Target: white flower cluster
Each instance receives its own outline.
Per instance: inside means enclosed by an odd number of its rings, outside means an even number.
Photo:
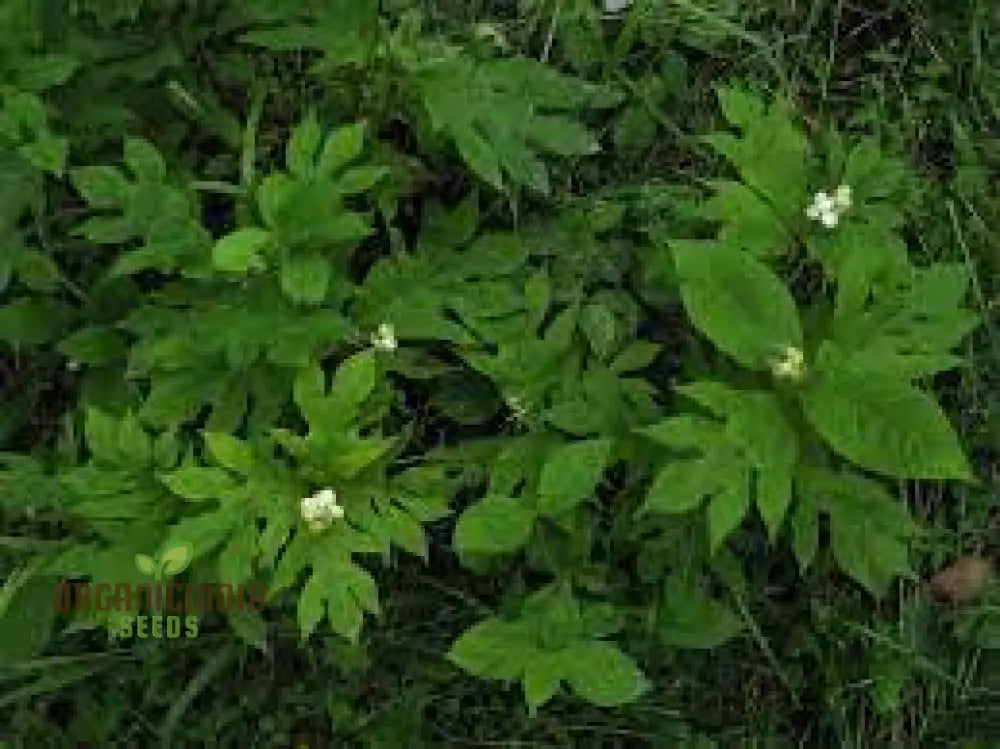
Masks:
[[[392,325],[387,323],[383,323],[378,326],[377,332],[372,335],[371,340],[374,347],[379,350],[389,352],[395,351],[397,347],[397,342],[394,329]]]
[[[849,185],[840,185],[832,196],[824,191],[819,192],[814,196],[813,203],[806,209],[806,214],[810,219],[821,222],[826,228],[832,229],[838,225],[841,214],[852,206],[852,192]]]
[[[335,519],[344,518],[344,508],[338,504],[336,494],[333,489],[327,488],[321,490],[315,494],[302,499],[300,505],[300,513],[307,526],[314,532],[319,532],[329,527]]]
[[[775,361],[772,366],[772,372],[775,377],[796,381],[801,380],[805,373],[805,357],[803,351],[793,346],[786,346],[783,350],[780,358]]]

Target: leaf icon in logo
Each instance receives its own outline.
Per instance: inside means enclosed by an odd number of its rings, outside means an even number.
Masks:
[[[135,559],[135,564],[139,571],[147,575],[155,576],[157,564],[155,559],[145,554],[136,554]]]
[[[183,543],[174,545],[165,550],[160,560],[160,573],[171,576],[178,574],[187,568],[191,561],[193,556],[193,549],[190,543]]]

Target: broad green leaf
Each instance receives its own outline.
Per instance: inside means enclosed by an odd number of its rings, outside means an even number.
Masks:
[[[188,466],[160,476],[161,482],[175,494],[185,499],[193,501],[202,501],[221,498],[236,489],[237,485],[225,470],[215,468]]]
[[[600,360],[605,361],[613,351],[618,335],[618,322],[612,311],[604,304],[589,304],[582,310],[580,318],[580,326],[594,353]]]
[[[212,252],[213,263],[216,268],[223,271],[238,273],[247,273],[253,270],[261,270],[266,266],[260,254],[272,239],[272,235],[266,230],[255,227],[248,227],[231,233],[219,240],[215,245]]]
[[[375,389],[377,378],[377,368],[374,350],[368,349],[352,356],[340,365],[334,376],[329,397],[331,405],[340,423],[346,423],[356,419],[362,405]]]
[[[744,469],[734,464],[723,472],[723,478],[718,489],[709,502],[707,509],[709,552],[714,554],[718,550],[722,543],[742,522],[750,507],[749,478]]]
[[[819,514],[814,504],[805,497],[799,496],[791,515],[792,547],[801,572],[805,572],[813,564],[819,545]]]
[[[603,641],[580,642],[566,649],[561,656],[564,666],[564,677],[576,695],[599,707],[613,707],[633,702],[649,689],[649,683],[633,660],[614,645]]]
[[[685,513],[698,508],[702,502],[716,487],[716,464],[709,458],[675,460],[667,465],[658,472],[649,489],[642,511],[675,514]]]
[[[971,480],[971,471],[952,426],[936,402],[928,395],[907,382],[878,371],[857,370],[831,363],[802,393],[805,412],[810,423],[836,452],[865,468],[898,478]]]
[[[498,554],[516,551],[525,545],[530,535],[535,517],[533,511],[518,499],[495,496],[489,496],[482,499],[463,512],[457,523],[454,535],[454,546],[464,554]]]
[[[522,682],[526,701],[530,709],[536,710],[551,700],[558,692],[562,681],[563,665],[563,656],[559,653],[539,652],[527,659]]]
[[[332,176],[360,156],[363,148],[366,131],[366,123],[357,123],[339,128],[331,132],[324,142],[317,166],[317,175],[325,177]]]
[[[313,175],[315,168],[315,160],[322,136],[322,132],[315,112],[311,112],[306,118],[294,128],[286,150],[286,161],[289,172],[300,179],[310,179]]]
[[[139,181],[154,183],[162,182],[166,176],[166,165],[158,150],[147,140],[139,138],[130,138],[125,141],[124,148],[124,156],[126,164]]]
[[[85,415],[85,432],[87,444],[94,457],[99,461],[113,465],[118,463],[120,457],[118,451],[119,425],[117,420],[105,413],[95,408],[87,408]]]
[[[336,190],[343,196],[351,196],[360,194],[370,190],[390,173],[389,168],[378,166],[362,166],[348,170],[338,177],[336,183]]]
[[[332,267],[329,260],[321,253],[309,253],[307,254],[295,254],[284,261],[281,267],[280,281],[282,289],[288,298],[297,303],[304,304],[320,304],[327,294],[332,274]]]
[[[453,644],[447,656],[450,661],[468,673],[482,678],[511,681],[521,678],[532,653],[523,625],[517,622],[507,622],[493,617],[479,622],[463,633]]]
[[[152,439],[145,431],[137,416],[129,410],[118,424],[118,454],[129,467],[142,468],[148,467],[152,460]]]
[[[662,344],[658,344],[647,341],[637,340],[630,344],[616,356],[609,366],[611,370],[618,373],[633,372],[647,367],[656,359],[663,347]]]
[[[908,544],[918,531],[905,505],[882,488],[880,484],[856,474],[812,470],[799,475],[799,493],[807,493],[818,500],[831,516],[831,538],[834,556],[842,569],[875,596],[884,596],[893,578],[910,573],[908,558]]]
[[[792,473],[797,460],[798,445],[795,432],[788,422],[777,399],[771,393],[740,392],[738,404],[727,421],[727,429],[733,440],[742,445],[757,474],[756,503],[773,542],[776,538],[784,520],[792,494]]]
[[[501,189],[503,185],[499,157],[490,144],[471,126],[452,127],[450,131],[460,154],[472,171],[493,187]]]
[[[75,169],[71,171],[70,176],[74,186],[92,208],[104,209],[115,208],[124,204],[127,198],[130,187],[126,178],[119,169],[108,166],[94,166]]]
[[[566,118],[553,116],[538,116],[530,118],[525,132],[527,138],[536,148],[542,152],[565,156],[594,154],[600,150],[599,144],[588,130],[577,122]]]
[[[418,520],[407,512],[394,507],[390,506],[383,509],[381,514],[391,539],[394,544],[414,555],[426,561],[428,553],[426,537],[422,526]]]
[[[683,451],[700,451],[717,444],[725,438],[724,426],[718,422],[699,416],[685,414],[669,418],[650,426],[639,428],[638,432],[667,447]]]
[[[244,476],[250,473],[254,465],[253,450],[248,444],[228,434],[204,432],[203,437],[212,459],[219,465]]]
[[[691,241],[673,241],[672,246],[685,307],[697,327],[720,349],[748,368],[764,369],[778,347],[791,346],[802,349],[803,336],[795,303],[785,286],[768,267],[745,252],[722,243]]]
[[[607,439],[574,442],[557,448],[548,458],[542,469],[539,487],[539,507],[543,513],[556,514],[569,510],[592,494],[604,471],[611,454],[612,442]]]

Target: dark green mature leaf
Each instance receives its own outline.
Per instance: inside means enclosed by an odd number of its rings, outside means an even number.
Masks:
[[[658,631],[663,643],[671,647],[697,649],[713,649],[722,645],[740,633],[743,628],[741,620],[727,607],[717,600],[709,597],[703,590],[676,575],[668,581],[659,614]]]
[[[7,665],[29,660],[41,654],[50,640],[55,615],[55,593],[58,580],[51,577],[35,575],[30,568],[8,576],[0,593],[0,663]]]
[[[447,657],[450,661],[468,673],[484,678],[511,681],[521,677],[533,653],[524,625],[519,622],[511,622],[490,618],[479,622],[466,631],[453,645]]]
[[[566,649],[562,654],[564,677],[576,695],[598,706],[613,707],[633,702],[649,689],[649,683],[633,660],[613,644],[602,641],[590,641],[576,644]]]

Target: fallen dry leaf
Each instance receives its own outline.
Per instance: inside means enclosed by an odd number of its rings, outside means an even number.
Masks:
[[[969,603],[981,594],[992,577],[992,564],[988,559],[974,556],[964,556],[958,558],[949,566],[935,574],[929,582],[930,591],[940,600],[961,604]]]

